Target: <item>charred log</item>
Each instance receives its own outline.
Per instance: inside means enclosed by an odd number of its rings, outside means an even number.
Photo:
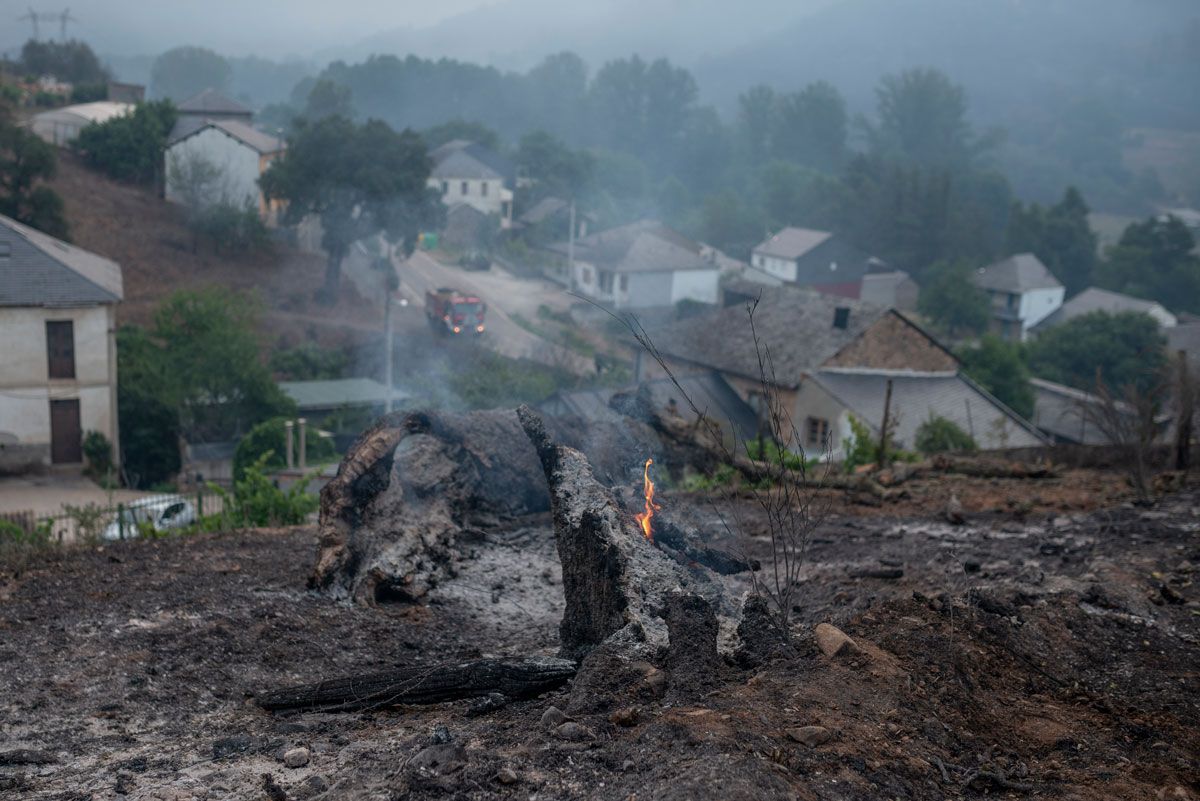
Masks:
[[[423,412],[387,415],[364,433],[348,451],[334,479],[321,492],[319,557],[309,581],[310,587],[362,603],[420,600],[452,570],[454,562],[462,557],[462,541],[504,519],[549,510],[551,501],[540,475],[538,458],[512,411],[493,411],[462,414]],[[630,468],[637,452],[631,447],[620,455],[613,448],[648,432],[639,429],[634,421],[607,424],[591,431],[567,419],[555,424],[555,435],[595,445],[595,458],[607,474],[617,475]]]
[[[522,659],[487,659],[470,662],[407,668],[330,680],[262,693],[257,699],[258,705],[267,710],[316,709],[329,711],[379,708],[400,705],[423,705],[470,698],[489,698],[496,695],[512,698],[531,697],[564,684],[576,673],[576,663],[567,659],[534,657]]]

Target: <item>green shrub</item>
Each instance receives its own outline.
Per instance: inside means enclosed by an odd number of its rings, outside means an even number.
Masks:
[[[189,223],[191,229],[198,239],[206,243],[217,253],[224,255],[238,255],[266,250],[270,244],[269,233],[256,208],[251,204],[241,207],[223,201],[197,210],[192,213]]]
[[[692,473],[686,475],[681,485],[681,489],[691,492],[706,491],[716,488],[728,486],[736,480],[737,472],[733,465],[723,464],[715,469],[711,475]]]
[[[308,478],[298,481],[285,491],[274,485],[267,473],[267,466],[273,455],[269,450],[243,469],[241,478],[236,480],[232,494],[216,487],[212,487],[224,499],[223,523],[237,527],[255,527],[299,524],[304,522],[307,516],[318,508],[318,497],[307,492]]]
[[[235,482],[243,478],[248,467],[261,461],[263,468],[269,471],[286,467],[286,418],[276,417],[255,425],[238,443],[234,454],[233,473]],[[306,435],[306,464],[314,466],[336,460],[337,454],[332,442],[328,439],[318,436],[315,426],[309,426]],[[299,460],[298,433],[293,430],[293,437],[297,464]]]
[[[114,469],[112,444],[102,432],[96,431],[87,431],[84,436],[82,444],[82,450],[86,461],[88,474],[92,477],[98,479],[106,479]]]
[[[272,351],[269,360],[269,369],[282,380],[297,381],[335,379],[343,377],[347,371],[349,364],[349,357],[345,349],[326,349],[310,341],[293,348]]]
[[[169,135],[175,123],[177,115],[174,105],[168,100],[139,103],[132,113],[112,118],[102,123],[89,125],[81,131],[75,142],[75,147],[83,156],[88,165],[114,178],[135,183],[150,184],[158,180],[162,170],[162,155]]]
[[[843,449],[844,453],[843,466],[847,473],[852,473],[857,468],[861,466],[875,463],[878,455],[877,445],[866,423],[853,416],[849,416],[849,423],[852,433],[851,437],[843,440]]]
[[[972,437],[953,422],[941,416],[932,416],[917,429],[915,445],[918,451],[924,454],[931,454],[949,452],[975,451],[978,447]]]

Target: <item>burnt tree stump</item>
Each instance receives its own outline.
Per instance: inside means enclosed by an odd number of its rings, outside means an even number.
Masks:
[[[666,667],[671,678],[671,692],[676,698],[694,695],[697,691],[710,687],[716,682],[722,662],[717,649],[719,627],[716,613],[711,603],[703,597],[688,593],[676,593],[669,598],[667,608],[667,621],[669,640],[666,657]]]
[[[561,655],[578,660],[602,643],[614,643],[634,655],[654,655],[667,644],[666,610],[669,594],[681,590],[703,596],[724,612],[730,608],[722,585],[708,568],[684,566],[645,538],[631,515],[595,477],[587,458],[576,449],[554,442],[540,417],[525,405],[517,410],[518,417],[539,458],[549,487],[557,548],[562,568],[566,608],[560,628]]]

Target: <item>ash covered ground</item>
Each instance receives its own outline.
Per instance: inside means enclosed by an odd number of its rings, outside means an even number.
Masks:
[[[518,520],[478,534],[465,561],[420,604],[350,605],[304,589],[318,549],[314,529],[262,530],[75,549],[0,577],[0,797],[35,799],[572,799],[949,799],[983,797],[1090,799],[1200,798],[1200,592],[1194,584],[1200,560],[1200,494],[1193,490],[1167,496],[1150,510],[1130,506],[1112,474],[1078,472],[1063,478],[1035,482],[940,478],[912,486],[909,500],[867,508],[832,495],[832,514],[814,537],[796,616],[797,654],[749,671],[726,665],[718,686],[699,695],[678,692],[661,666],[635,663],[602,678],[584,704],[569,686],[480,716],[468,715],[469,702],[346,713],[270,714],[255,706],[254,693],[279,686],[393,667],[490,656],[555,654],[563,597],[549,514]],[[838,625],[858,643],[854,654],[830,659],[817,650],[811,630],[820,621]],[[736,546],[761,558],[768,552],[762,522],[748,498],[741,512],[749,535]],[[957,527],[928,512],[953,491],[963,500],[969,522]],[[666,493],[663,504],[707,514],[695,496]],[[551,706],[579,724],[564,728]]]

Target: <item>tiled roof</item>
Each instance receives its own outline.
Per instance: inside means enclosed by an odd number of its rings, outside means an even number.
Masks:
[[[819,231],[810,229],[786,227],[754,248],[754,253],[766,256],[791,260],[797,259],[826,241],[833,235],[829,232]]]
[[[121,269],[116,263],[21,224],[7,217],[0,216],[0,306],[36,306],[65,307],[119,302],[123,296]]]
[[[761,299],[754,313],[754,326],[760,341],[770,350],[778,384],[787,387],[797,386],[805,372],[817,367],[854,340],[888,312],[886,308],[798,288],[755,287],[755,297],[761,290]],[[758,354],[751,333],[746,307],[740,303],[673,323],[649,333],[660,352],[670,357],[753,379],[758,379]],[[840,307],[849,310],[845,328],[834,327],[835,313]]]
[[[704,258],[699,244],[655,220],[642,220],[589,235],[575,241],[575,258],[620,273],[677,271],[682,270],[717,270],[716,264]],[[567,251],[567,243],[556,243],[549,248],[561,254]]]
[[[1032,330],[1039,331],[1064,323],[1076,317],[1096,311],[1103,311],[1111,313],[1132,312],[1149,313],[1154,312],[1161,316],[1166,315],[1174,318],[1161,304],[1112,291],[1092,287],[1082,291],[1068,300],[1058,309],[1037,324]]]
[[[179,112],[186,115],[211,115],[215,114],[252,116],[253,111],[249,108],[213,89],[208,88],[176,106]]]
[[[876,433],[882,420],[887,381],[892,380],[892,394],[889,415],[895,421],[894,440],[901,447],[913,450],[918,428],[932,416],[946,418],[971,435],[981,450],[1042,445],[1044,440],[1029,423],[963,376],[952,371],[931,373],[908,371],[889,371],[854,368],[828,368],[812,372],[811,378]]]
[[[246,145],[260,154],[265,155],[280,152],[284,146],[282,140],[258,130],[242,121],[227,119],[206,119],[202,120],[186,119],[178,122],[167,147],[172,146],[207,128],[217,129]]]
[[[1007,258],[980,269],[975,277],[975,284],[983,289],[1018,294],[1036,289],[1061,288],[1062,285],[1036,256],[1031,253],[1021,253]]]

